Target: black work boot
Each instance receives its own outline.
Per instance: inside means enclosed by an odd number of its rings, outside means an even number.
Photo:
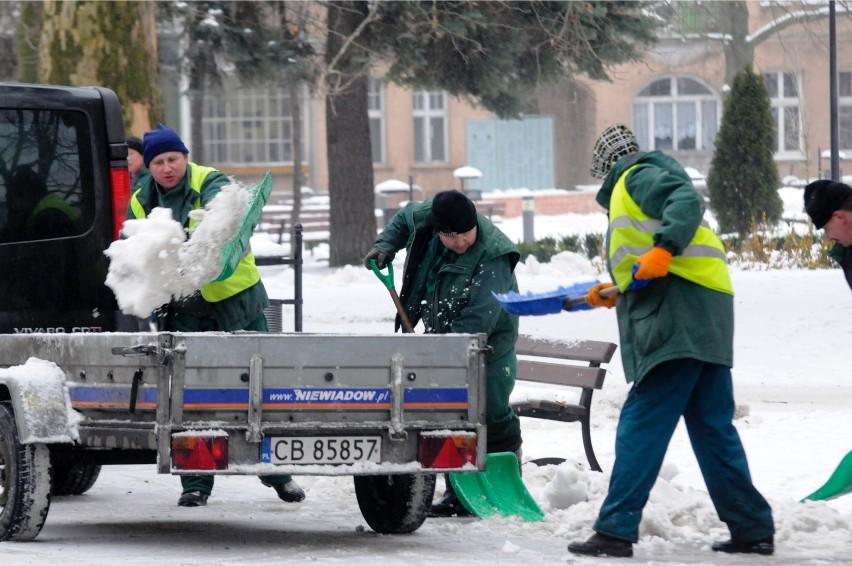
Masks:
[[[277,484],[268,483],[262,480],[263,485],[274,488],[279,498],[283,501],[291,503],[295,503],[303,501],[306,496],[304,490],[297,484],[295,480],[292,479],[285,483],[275,483]]]
[[[599,533],[595,533],[586,542],[576,542],[568,544],[568,551],[574,554],[593,556],[626,557],[633,557],[632,542]]]
[[[190,491],[181,494],[178,502],[178,506],[185,507],[194,507],[205,506],[208,498],[208,494],[203,493],[200,491]]]
[[[765,555],[772,555],[774,552],[774,538],[771,536],[766,538],[750,542],[731,540],[715,542],[712,546],[712,550],[717,552],[732,553],[745,553]]]
[[[444,494],[439,500],[433,502],[429,512],[427,516],[432,518],[457,516],[462,517],[472,516],[471,512],[467,510],[457,496],[447,474],[444,475],[446,488]]]

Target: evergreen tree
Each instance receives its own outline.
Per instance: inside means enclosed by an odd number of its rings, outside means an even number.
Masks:
[[[584,74],[594,79],[607,80],[606,66],[640,58],[637,46],[652,44],[658,22],[646,12],[642,3],[617,1],[561,2],[524,1],[506,2],[474,1],[447,1],[443,2],[377,2],[376,20],[364,31],[367,42],[376,59],[385,61],[389,66],[386,78],[394,83],[414,89],[442,89],[455,96],[464,97],[502,117],[516,117],[524,111],[523,100],[537,85],[577,74]]]
[[[101,2],[89,0],[67,0],[63,2],[22,2],[18,43],[19,58],[18,69],[20,81],[77,86],[102,85],[114,90],[122,104],[125,129],[141,133],[162,118],[163,110],[157,61],[157,48],[155,4],[147,2]]]
[[[639,58],[638,46],[653,43],[657,23],[640,2],[608,1],[505,1],[429,1],[407,2],[338,0],[327,3],[326,79],[328,164],[332,230],[330,236],[330,266],[357,264],[374,238],[373,178],[367,131],[366,77],[373,66],[387,69],[384,79],[413,89],[442,90],[487,109],[502,117],[516,117],[526,111],[525,101],[539,84],[582,73],[597,79],[607,79],[606,66]]]
[[[747,235],[754,224],[765,220],[767,224],[774,225],[780,220],[783,206],[778,190],[780,183],[779,173],[774,159],[774,149],[776,145],[776,132],[768,93],[762,76],[746,68],[735,76],[731,90],[726,98],[721,126],[716,139],[716,147],[707,181],[710,198],[710,206],[716,217],[722,233],[735,232],[742,236]]]

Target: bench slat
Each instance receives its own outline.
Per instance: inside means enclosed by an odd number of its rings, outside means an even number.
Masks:
[[[518,416],[569,422],[579,422],[581,426],[584,450],[591,469],[597,471],[602,471],[594,453],[591,436],[590,414],[594,389],[602,389],[607,370],[599,366],[610,361],[617,347],[614,343],[586,340],[574,341],[546,339],[538,339],[522,335],[515,344],[518,357],[516,381],[536,382],[560,386],[578,387],[582,391],[578,402],[563,402],[554,400],[530,398],[512,403],[512,409]],[[560,458],[543,458],[540,462],[559,463]]]
[[[599,389],[603,387],[606,372],[605,368],[574,366],[565,364],[519,359],[518,364],[517,378],[522,381],[526,381],[576,387]]]
[[[543,400],[529,400],[529,401],[512,404],[512,408],[518,416],[551,420],[557,420],[563,422],[574,422],[581,421],[586,418],[588,413],[584,407]]]
[[[582,361],[593,363],[609,363],[618,345],[613,343],[587,340],[583,341],[556,341],[535,339],[525,335],[520,335],[516,344],[516,353],[520,355],[527,355],[557,358]]]

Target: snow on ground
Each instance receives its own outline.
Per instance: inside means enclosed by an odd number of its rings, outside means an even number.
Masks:
[[[42,534],[32,543],[0,543],[2,566],[108,564],[143,565],[261,565],[310,563],[358,565],[545,564],[587,564],[628,563],[623,559],[582,558],[567,554],[566,543],[587,538],[606,491],[619,408],[628,390],[617,353],[603,390],[595,394],[592,416],[594,448],[605,473],[589,472],[584,457],[579,425],[523,418],[524,460],[557,455],[568,460],[560,466],[524,466],[524,482],[547,516],[541,523],[524,523],[516,519],[430,519],[412,535],[384,536],[371,532],[359,513],[350,477],[299,476],[308,498],[300,504],[284,504],[254,477],[220,476],[207,507],[191,509],[175,506],[181,488],[176,477],[156,474],[154,466],[106,466],[94,487],[83,496],[55,498]],[[754,481],[773,507],[776,524],[776,555],[769,557],[722,555],[710,551],[712,541],[727,537],[727,530],[714,513],[683,427],[674,436],[662,472],[646,507],[633,563],[727,565],[847,564],[852,543],[852,494],[830,501],[798,503],[823,484],[852,445],[852,387],[849,380],[848,349],[852,335],[852,296],[839,270],[732,271],[736,294],[735,391],[739,417],[736,423],[745,445]],[[329,269],[321,248],[307,258],[304,277],[305,332],[391,333],[394,308],[386,288],[361,265]],[[604,309],[522,318],[520,331],[538,336],[618,341],[614,312]],[[566,253],[543,265],[530,260],[517,269],[521,291],[544,291],[597,276],[586,261]],[[536,217],[536,236],[604,231],[604,215]],[[263,268],[265,282],[273,298],[292,297],[293,274],[288,267]],[[515,240],[523,233],[519,218],[498,223]],[[292,310],[285,306],[285,330],[292,329]],[[396,258],[397,288],[402,270],[402,256]]]

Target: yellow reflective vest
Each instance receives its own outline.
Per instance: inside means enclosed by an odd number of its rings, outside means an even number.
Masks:
[[[615,281],[621,292],[625,292],[632,281],[632,267],[640,256],[654,248],[653,236],[662,222],[645,214],[629,194],[626,185],[626,178],[635,165],[626,169],[614,186],[609,205],[609,226],[608,249],[609,265]],[[717,291],[734,294],[727,265],[724,246],[714,232],[702,221],[689,244],[682,253],[673,257],[669,267],[669,272],[692,282]]]
[[[202,297],[209,302],[218,302],[233,296],[251,287],[260,281],[260,274],[256,266],[254,256],[250,248],[245,255],[241,258],[232,274],[224,280],[211,282],[202,286],[200,290]],[[209,174],[218,171],[211,167],[200,166],[193,163],[189,163],[190,176],[189,181],[190,188],[197,193],[193,206],[193,210],[201,208],[201,190],[204,181]],[[146,218],[147,214],[144,205],[137,199],[141,188],[132,195],[130,208],[135,218]],[[190,217],[188,228],[190,236],[199,221]]]

